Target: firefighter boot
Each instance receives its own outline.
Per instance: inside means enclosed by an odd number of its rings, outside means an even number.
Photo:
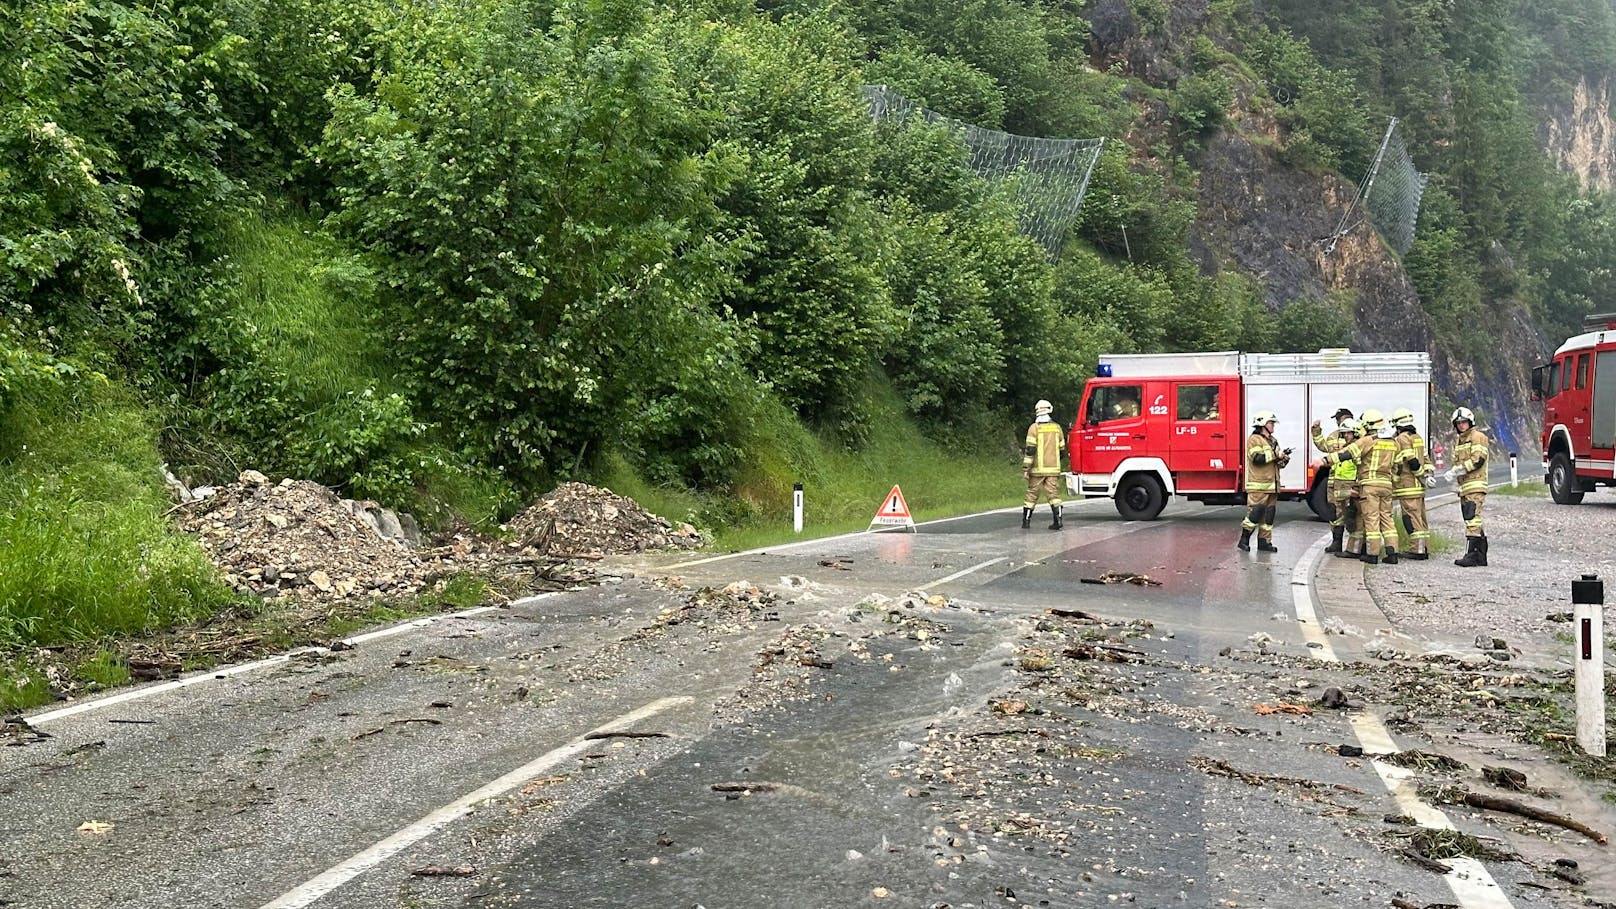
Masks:
[[[1027,507],[1023,507],[1022,511],[1021,526],[1022,529],[1029,529],[1030,525],[1033,508]]]
[[[1237,548],[1246,552],[1250,552],[1250,540],[1254,530],[1242,529],[1240,540],[1237,544]]]
[[[1479,537],[1467,536],[1467,552],[1459,559],[1455,560],[1454,564],[1461,567],[1472,567],[1485,564],[1479,553],[1480,549]]]
[[[1412,549],[1408,552],[1404,553],[1402,557],[1414,560],[1427,560],[1429,557],[1426,540],[1423,538],[1419,538],[1412,541],[1411,545]]]
[[[1351,532],[1346,534],[1345,540],[1342,551],[1337,553],[1337,557],[1355,559],[1360,558],[1363,544],[1363,535],[1356,532]]]
[[[1477,537],[1478,545],[1477,561],[1476,564],[1481,567],[1486,567],[1488,564],[1488,558],[1489,539],[1484,535]]]
[[[1271,539],[1259,537],[1258,542],[1258,550],[1261,552],[1277,552],[1278,550]]]
[[[1381,561],[1379,554],[1369,554],[1366,549],[1366,552],[1360,556],[1361,560],[1369,565],[1378,565]]]
[[[1325,553],[1339,553],[1343,550],[1344,526],[1335,526],[1331,528],[1332,540],[1330,544],[1324,550]]]
[[[1055,530],[1061,530],[1063,527],[1063,508],[1059,505],[1051,505],[1052,522],[1048,529]]]
[[[1383,560],[1386,564],[1397,564],[1399,561],[1399,555],[1396,549],[1391,546],[1387,546],[1384,551]]]

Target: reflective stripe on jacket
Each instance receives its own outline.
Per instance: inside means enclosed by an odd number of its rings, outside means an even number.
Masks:
[[[1423,477],[1434,469],[1428,457],[1426,443],[1416,432],[1399,432],[1394,439],[1396,443],[1394,495],[1398,497],[1424,497],[1425,491]]]
[[[1053,476],[1062,474],[1062,455],[1066,447],[1066,434],[1060,425],[1052,421],[1032,423],[1026,434],[1023,463],[1023,468],[1035,476]]]
[[[1252,433],[1246,444],[1246,470],[1245,489],[1249,492],[1274,492],[1278,490],[1279,473],[1281,468],[1288,463],[1289,457],[1280,452],[1273,440],[1260,430]]]
[[[1461,495],[1472,492],[1485,492],[1487,488],[1485,464],[1490,451],[1487,437],[1479,430],[1473,427],[1466,432],[1459,434],[1455,451],[1455,464],[1459,469],[1458,488]]]
[[[1333,465],[1349,460],[1357,463],[1357,481],[1359,485],[1391,488],[1393,484],[1393,474],[1396,450],[1396,442],[1391,439],[1382,439],[1372,436],[1365,436],[1327,456],[1326,460]]]

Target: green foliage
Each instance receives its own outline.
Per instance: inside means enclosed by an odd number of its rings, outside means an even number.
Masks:
[[[879,272],[880,216],[867,186],[874,152],[868,111],[858,92],[858,72],[844,63],[851,50],[848,36],[824,18],[788,19],[775,27],[751,22],[724,36],[720,49],[693,76],[714,88],[720,109],[747,111],[747,116],[725,118],[716,137],[748,162],[715,200],[724,216],[720,235],[736,238],[737,261],[717,305],[752,323],[766,342],[753,345],[749,359],[754,372],[799,413],[827,418],[852,437],[862,429],[855,392],[890,328],[891,312]]]
[[[105,379],[91,375],[68,382],[17,383],[0,442],[0,566],[0,646],[45,645],[158,628],[205,613],[229,601],[229,592],[216,580],[212,565],[192,540],[169,535],[154,434],[145,413]]]
[[[1169,97],[1168,108],[1183,142],[1189,147],[1198,147],[1206,135],[1221,126],[1227,117],[1227,111],[1233,100],[1233,93],[1229,81],[1220,74],[1191,74],[1180,80],[1175,91]]]
[[[985,128],[998,128],[1003,122],[1006,104],[1002,91],[991,76],[967,62],[939,56],[909,44],[899,44],[886,50],[866,68],[866,78],[870,83],[888,85],[916,103],[953,118]]]
[[[1326,348],[1348,347],[1352,336],[1353,323],[1350,294],[1348,298],[1339,300],[1297,300],[1282,309],[1279,313],[1272,350],[1276,352],[1313,352]]]
[[[715,113],[685,97],[674,75],[667,43],[687,34],[675,20],[646,19],[636,3],[565,4],[542,34],[496,14],[418,8],[381,31],[390,53],[374,97],[337,86],[323,154],[337,174],[340,207],[330,224],[374,255],[386,305],[393,313],[409,392],[449,429],[460,451],[530,482],[562,472],[589,445],[611,435],[641,382],[622,362],[654,362],[677,353],[654,345],[705,318],[708,301],[729,280],[722,266],[731,249],[711,231],[719,217],[711,199],[735,174],[733,148],[709,147]],[[724,363],[716,356],[685,362],[681,380],[689,387],[691,371]],[[482,214],[473,225],[464,220],[468,210]]]

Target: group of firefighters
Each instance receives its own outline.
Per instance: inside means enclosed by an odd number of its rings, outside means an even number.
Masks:
[[[1436,472],[1411,410],[1400,407],[1388,419],[1377,409],[1367,409],[1358,419],[1345,407],[1334,414],[1336,429],[1327,435],[1316,421],[1312,426],[1312,442],[1324,456],[1311,464],[1315,470],[1329,470],[1328,493],[1333,507],[1331,542],[1325,551],[1371,564],[1399,562],[1400,558],[1428,559],[1430,532],[1426,519],[1425,490],[1436,485]],[[1272,537],[1279,491],[1280,470],[1289,463],[1292,449],[1279,447],[1275,440],[1276,414],[1260,410],[1252,418],[1252,432],[1245,446],[1247,507],[1237,547],[1248,552],[1255,533],[1259,552],[1277,552]],[[1458,407],[1450,417],[1457,437],[1454,462],[1445,476],[1458,487],[1468,549],[1454,564],[1464,567],[1486,566],[1488,552],[1481,514],[1487,491],[1486,468],[1489,444],[1468,407]],[[1023,474],[1029,486],[1023,503],[1021,528],[1028,528],[1038,499],[1047,496],[1053,518],[1050,529],[1063,528],[1060,486],[1066,442],[1064,429],[1051,418],[1052,404],[1040,399],[1024,442]],[[1400,555],[1394,509],[1399,509],[1410,546]]]
[[[1368,409],[1356,420],[1351,411],[1343,407],[1335,413],[1336,429],[1327,436],[1316,421],[1312,427],[1312,443],[1325,455],[1311,465],[1317,470],[1329,470],[1328,493],[1333,506],[1332,541],[1325,551],[1371,564],[1399,562],[1395,504],[1410,542],[1402,557],[1418,560],[1428,559],[1430,532],[1426,519],[1425,490],[1436,485],[1436,475],[1410,409],[1399,408],[1388,422],[1379,410]],[[1447,479],[1457,484],[1467,543],[1466,553],[1454,562],[1461,567],[1487,566],[1488,544],[1481,515],[1487,492],[1488,439],[1475,425],[1474,413],[1467,407],[1457,407],[1449,417],[1456,435],[1454,464],[1447,472]],[[1273,422],[1255,426],[1247,447],[1248,459],[1253,455],[1253,440],[1272,436]],[[1260,423],[1268,414],[1259,414],[1253,424]]]

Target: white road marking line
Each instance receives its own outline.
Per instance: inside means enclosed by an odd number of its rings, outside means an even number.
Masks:
[[[923,588],[939,586],[958,579],[979,570],[1002,561],[1006,561],[1006,557],[1000,557],[985,561],[935,581],[923,586]]]
[[[1334,663],[1341,662],[1320,625],[1314,605],[1313,576],[1328,539],[1321,539],[1308,548],[1293,570],[1291,584],[1297,621],[1305,640],[1314,645],[1307,648],[1316,660]],[[1482,863],[1474,858],[1461,857],[1444,861],[1452,870],[1443,876],[1462,909],[1513,909],[1513,905]],[[1412,783],[1412,772],[1372,759],[1372,765],[1403,812],[1424,827],[1441,830],[1456,829],[1443,812],[1419,799]],[[1389,754],[1402,750],[1378,717],[1365,711],[1346,714],[1359,742],[1367,754]]]
[[[263,905],[260,909],[298,909],[309,906],[358,876],[445,827],[472,813],[479,804],[502,795],[534,778],[561,761],[600,745],[587,737],[553,750],[431,813],[279,897]],[[590,734],[599,733],[652,716],[674,706],[694,700],[686,695],[660,699],[621,716],[593,730]]]
[[[787,550],[806,545],[828,543],[857,538],[866,538],[873,535],[867,530],[797,541],[677,563],[652,569],[659,571],[667,571],[747,556]],[[940,519],[935,519],[917,523],[917,527],[934,525],[990,515],[1015,513],[1020,510],[1020,505],[1001,509],[997,509]],[[1084,502],[1068,503],[1074,507]]]
[[[47,723],[112,706],[284,664],[297,654],[329,652],[326,647],[311,647],[247,663],[206,670],[183,678],[132,689],[24,718],[32,725]],[[389,637],[450,619],[467,618],[499,609],[493,606],[483,606],[452,613],[422,617],[344,639],[344,643],[355,645]],[[554,591],[516,601],[512,605],[523,605],[557,595]]]

